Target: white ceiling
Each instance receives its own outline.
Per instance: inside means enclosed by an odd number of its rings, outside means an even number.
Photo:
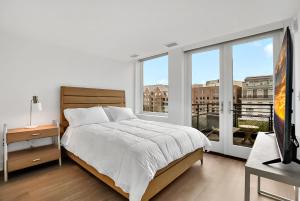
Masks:
[[[0,0],[0,31],[25,37],[31,40],[38,40],[44,43],[70,48],[122,61],[129,61],[132,54],[138,54],[144,56],[157,52],[168,50],[162,45],[174,41],[181,45],[186,45],[220,36],[292,17],[300,8],[300,0],[146,0],[25,0]]]

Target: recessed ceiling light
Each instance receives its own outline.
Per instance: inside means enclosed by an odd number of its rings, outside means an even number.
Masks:
[[[133,58],[136,58],[140,55],[134,54],[129,57]]]
[[[175,42],[173,42],[171,43],[165,44],[165,46],[169,48],[172,47],[179,45]]]

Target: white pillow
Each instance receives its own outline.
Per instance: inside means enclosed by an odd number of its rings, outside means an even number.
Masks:
[[[65,117],[69,123],[70,128],[71,127],[75,127],[85,125],[101,123],[105,122],[109,122],[109,120],[107,116],[102,107],[92,107],[90,108],[81,108],[69,109],[65,109],[64,112]]]
[[[113,121],[113,119],[110,113],[110,108],[106,107],[103,107],[103,109],[105,112],[109,120],[109,121]]]
[[[131,119],[135,119],[137,118],[132,111],[131,108],[121,107],[115,107],[109,106],[111,107],[108,107],[110,115],[113,120],[114,121],[118,121]]]

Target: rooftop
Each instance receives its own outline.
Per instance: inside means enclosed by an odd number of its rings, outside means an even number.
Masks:
[[[253,76],[247,77],[246,76],[245,81],[255,80],[266,79],[273,79],[273,75],[264,75],[262,76]]]

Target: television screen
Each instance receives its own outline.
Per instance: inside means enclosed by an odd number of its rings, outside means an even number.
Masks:
[[[292,93],[292,65],[291,38],[290,34],[289,29],[287,29],[280,52],[278,61],[275,68],[275,85],[274,108],[274,128],[277,140],[277,142],[280,152],[281,160],[284,161],[285,159],[285,155],[289,146],[291,121],[291,105],[292,97],[291,99]]]

